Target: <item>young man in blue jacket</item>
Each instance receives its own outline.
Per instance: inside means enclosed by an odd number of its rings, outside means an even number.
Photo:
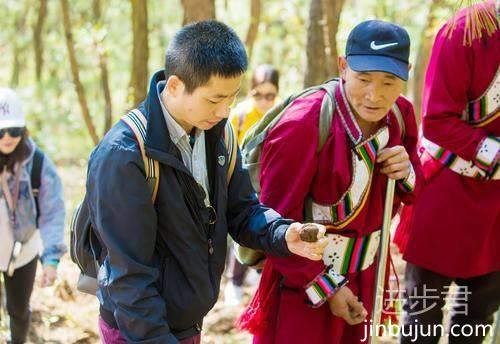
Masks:
[[[227,151],[223,137],[230,106],[240,89],[242,77],[247,67],[247,59],[244,46],[232,29],[217,21],[203,21],[186,26],[175,35],[166,52],[165,70],[155,73],[150,83],[149,93],[139,109],[147,119],[145,149],[147,156],[160,163],[160,181],[156,199],[153,204],[138,143],[131,129],[122,121],[115,125],[90,156],[87,189],[91,220],[107,252],[99,272],[100,330],[104,343],[199,343],[203,318],[216,302],[226,254],[227,233],[242,245],[263,250],[278,257],[296,254],[315,260],[320,260],[326,243],[322,237],[316,244],[300,241],[299,233],[302,225],[282,218],[278,213],[261,205],[252,187],[247,172],[243,168],[238,150],[233,177],[228,181]]]

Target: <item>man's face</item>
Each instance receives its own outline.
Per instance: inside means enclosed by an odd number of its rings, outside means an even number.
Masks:
[[[168,81],[165,89],[167,93],[167,108],[179,124],[189,133],[194,127],[204,130],[209,130],[221,121],[229,116],[230,106],[234,101],[241,86],[242,75],[236,77],[226,78],[216,76],[212,76],[208,83],[195,89],[191,94],[186,92],[184,83],[175,76],[170,77]]]
[[[348,67],[346,58],[341,57],[339,60],[339,68],[341,76],[345,81],[345,86],[346,96],[354,112],[362,119],[368,122],[377,122],[384,118],[384,117],[391,108],[403,90],[404,81],[390,73],[382,72],[357,72]]]

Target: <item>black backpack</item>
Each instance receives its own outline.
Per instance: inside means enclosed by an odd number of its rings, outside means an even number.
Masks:
[[[83,200],[76,208],[71,223],[70,253],[72,261],[77,264],[80,270],[80,275],[77,284],[77,289],[82,292],[95,295],[97,288],[97,276],[100,265],[106,255],[106,249],[101,243],[91,222],[87,198],[86,195]],[[155,200],[159,182],[159,162],[149,158],[145,155],[144,142],[146,134],[147,122],[146,118],[139,110],[135,109],[121,118],[133,131],[138,142],[142,157],[145,165],[146,177],[151,192],[153,204]]]
[[[44,153],[38,148],[36,148],[34,153],[32,166],[30,178],[31,180],[31,187],[32,193],[34,197],[36,209],[36,225],[38,229],[39,223],[40,212],[39,199],[39,192],[41,184],[41,174],[43,166],[44,158]]]

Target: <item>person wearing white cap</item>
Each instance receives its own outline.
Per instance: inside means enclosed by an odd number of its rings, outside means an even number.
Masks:
[[[62,194],[62,184],[51,161],[35,144],[29,135],[20,98],[12,89],[0,88],[0,270],[3,274],[6,294],[7,311],[10,318],[11,344],[25,343],[30,323],[30,313],[29,302],[33,288],[39,255],[43,265],[42,286],[52,285],[57,276],[57,265],[66,248],[63,242],[65,210]]]

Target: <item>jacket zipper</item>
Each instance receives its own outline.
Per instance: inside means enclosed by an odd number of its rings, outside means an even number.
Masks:
[[[214,253],[213,232],[214,231],[216,222],[208,225],[208,238],[207,242],[208,248],[208,264],[209,276],[212,286],[213,294],[216,301],[218,295],[216,295],[216,288],[212,266],[212,257]],[[212,159],[213,167],[213,177],[212,175],[213,185],[210,185],[212,193],[209,196],[210,202],[213,209],[215,213],[215,217],[217,217],[217,208],[216,200],[219,198],[216,196],[216,192],[219,191],[220,183],[220,177],[217,172],[218,166]],[[214,142],[210,142],[208,146],[212,149],[215,148],[214,150],[216,153],[214,158],[220,154],[219,147],[222,142],[220,138]],[[207,156],[207,171],[209,178],[209,184],[210,184],[210,180],[209,161]]]
[[[211,227],[212,229],[213,225],[209,225],[207,245],[208,245],[208,266],[209,276],[212,288],[213,294],[215,299],[217,298],[215,284],[214,276],[212,268],[212,257],[214,253],[214,248],[212,236],[212,232]]]
[[[214,276],[212,269],[212,257],[214,253],[214,245],[212,235],[213,229],[216,224],[208,224],[207,239],[208,268],[209,276],[212,287],[213,294],[215,299],[217,299],[215,283]],[[215,181],[213,187],[212,195],[209,194],[210,202],[216,210],[217,208],[215,205],[215,193],[218,189],[220,183],[217,177],[217,171],[216,173],[217,165],[214,168],[214,177]],[[197,184],[196,180],[193,175],[194,174],[181,170],[179,172],[183,173],[196,184]],[[215,142],[217,147],[221,143],[220,138]],[[208,168],[208,158],[215,158],[207,156],[207,170]],[[219,152],[217,150],[216,157]],[[209,183],[210,181],[210,173],[209,175]],[[208,140],[205,141],[208,143]],[[205,148],[210,149],[211,148]]]

